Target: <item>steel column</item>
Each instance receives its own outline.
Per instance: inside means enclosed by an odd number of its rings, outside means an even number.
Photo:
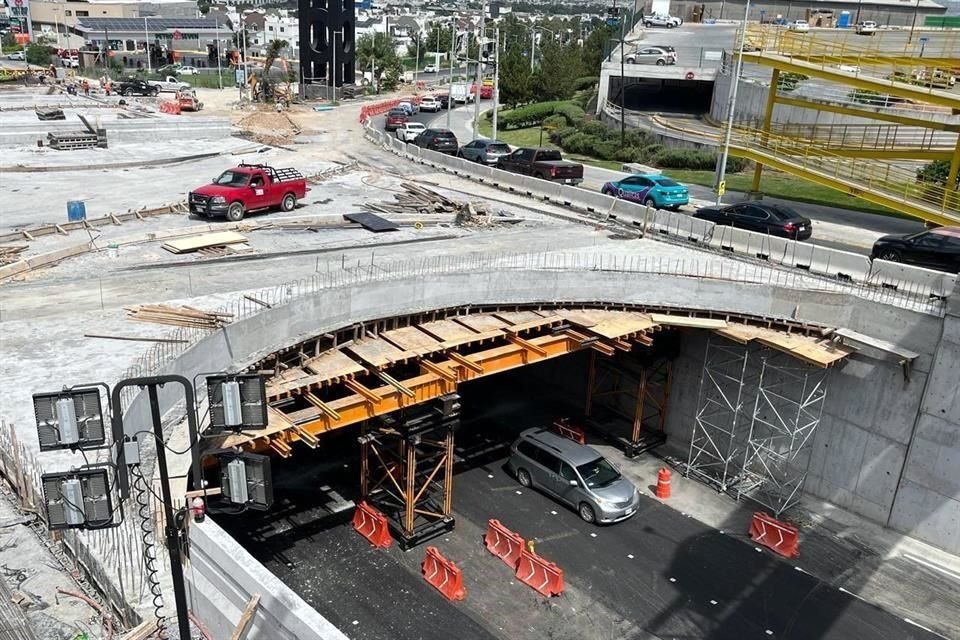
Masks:
[[[780,72],[780,68],[774,68],[772,72],[767,99],[765,107],[764,118],[762,129],[764,133],[762,137],[762,144],[766,145],[767,139],[770,129],[775,106],[777,101],[778,87]],[[763,167],[763,163],[757,163],[755,167],[752,184],[751,188],[752,192],[759,192]]]

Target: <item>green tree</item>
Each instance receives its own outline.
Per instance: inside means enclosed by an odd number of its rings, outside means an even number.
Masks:
[[[398,84],[403,72],[403,66],[397,54],[393,38],[381,33],[363,35],[356,43],[356,58],[358,68],[363,72],[373,70],[373,76],[376,80],[378,91],[381,87],[388,90],[394,89]]]
[[[533,99],[533,88],[529,60],[523,53],[520,46],[511,46],[501,54],[499,80],[499,98],[501,103],[515,107],[520,104],[526,103]]]
[[[55,53],[54,47],[45,44],[37,43],[29,44],[26,50],[26,60],[28,64],[43,66],[48,66],[51,62],[51,58]]]
[[[594,28],[583,44],[581,54],[581,60],[584,70],[584,75],[600,75],[600,69],[602,62],[608,54],[608,47],[609,39],[614,37],[613,30],[605,24],[601,23]],[[619,32],[616,33],[617,37],[619,37]]]
[[[207,15],[211,7],[210,0],[197,0],[197,7],[199,12],[204,15]]]
[[[539,66],[535,74],[533,82],[535,100],[542,101],[565,100],[572,97],[576,79],[584,74],[579,47],[574,45],[562,46],[552,39],[543,39],[538,50],[538,55]]]

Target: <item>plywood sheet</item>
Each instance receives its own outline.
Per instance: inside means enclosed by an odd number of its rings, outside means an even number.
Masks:
[[[645,314],[632,312],[618,311],[607,311],[599,314],[599,322],[589,328],[592,332],[609,339],[615,339],[654,329],[659,325]]]
[[[345,348],[361,360],[379,368],[398,362],[406,361],[409,357],[404,351],[385,340],[377,338],[364,338]]]
[[[854,350],[827,339],[799,334],[793,334],[769,328],[730,323],[726,328],[715,330],[719,334],[743,344],[753,341],[789,354],[792,356],[816,366],[828,367],[848,356]]]
[[[506,328],[510,324],[491,314],[472,314],[465,316],[458,316],[453,320],[468,327],[478,332],[483,332]]]
[[[306,360],[303,365],[304,368],[317,376],[327,380],[333,380],[358,374],[366,371],[363,366],[338,349],[331,349],[313,358]]]
[[[468,338],[477,335],[477,332],[459,323],[449,320],[439,320],[416,325],[422,330],[442,341],[455,341],[459,339]]]
[[[497,312],[492,315],[503,320],[512,325],[517,325],[538,320],[543,318],[543,316],[533,311],[515,311],[511,312]]]
[[[380,337],[392,343],[409,354],[418,356],[434,352],[440,350],[440,342],[421,330],[414,326],[410,326],[381,332]]]
[[[542,316],[538,315],[531,319],[513,324],[505,329],[509,332],[515,334],[547,326],[558,325],[563,323],[565,319],[558,315]]]
[[[479,333],[471,332],[471,336],[466,336],[442,342],[441,346],[443,350],[451,349],[465,344],[474,343],[480,343],[500,337],[504,335],[504,331],[500,330],[493,330]]]
[[[598,320],[593,317],[589,310],[581,309],[577,310],[565,309],[558,309],[555,314],[574,324],[583,327],[591,327],[598,323]]]
[[[161,247],[172,253],[178,254],[196,251],[202,248],[209,247],[243,243],[247,242],[247,238],[241,234],[231,231],[225,231],[192,236],[167,241]]]
[[[650,318],[659,325],[668,326],[709,329],[720,329],[725,328],[729,325],[725,320],[717,319],[690,317],[665,314],[651,313]]]

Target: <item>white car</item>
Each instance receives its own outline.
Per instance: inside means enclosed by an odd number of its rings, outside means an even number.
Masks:
[[[429,64],[424,67],[423,72],[424,73],[437,73],[438,71],[437,66],[433,64]]]
[[[25,60],[25,56],[23,51],[16,51],[7,55],[7,59],[12,60],[16,60],[21,61]]]
[[[421,111],[430,112],[437,112],[441,110],[442,106],[439,100],[432,96],[426,96],[421,99],[419,107]]]
[[[192,87],[189,83],[178,80],[175,76],[166,76],[165,80],[148,80],[147,82],[152,85],[157,86],[161,92],[167,92],[174,93],[183,89]]]
[[[416,122],[408,122],[396,129],[396,138],[404,142],[411,142],[421,133],[426,130],[426,126],[422,123]]]
[[[643,17],[643,23],[645,27],[661,27],[672,28],[682,25],[682,19],[665,14],[654,14]]]
[[[799,19],[792,22],[788,24],[788,30],[792,31],[801,32],[808,32],[810,28],[809,23],[804,20]]]
[[[878,26],[876,22],[872,21],[862,21],[855,26],[855,33],[859,35],[873,35],[877,32]]]
[[[198,69],[192,66],[181,66],[177,71],[179,75],[195,75],[199,74]]]

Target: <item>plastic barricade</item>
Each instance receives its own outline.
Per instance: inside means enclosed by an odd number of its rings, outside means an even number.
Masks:
[[[386,517],[376,509],[365,502],[359,502],[355,510],[352,522],[354,529],[376,547],[385,548],[390,546],[392,539],[390,535]]]
[[[490,519],[484,539],[485,545],[489,552],[500,559],[515,572],[525,545],[522,536],[508,529],[496,519]]]
[[[451,561],[443,557],[435,547],[427,547],[426,555],[421,568],[425,579],[450,601],[456,601],[465,599],[466,591],[463,583],[461,570]]]
[[[799,556],[799,534],[797,528],[793,526],[775,519],[763,512],[755,512],[751,521],[749,531],[749,537],[755,542],[762,545],[787,558]]]
[[[813,249],[809,270],[813,273],[834,277],[842,281],[865,282],[869,279],[871,267],[870,259],[863,255],[815,245],[812,245]]]
[[[876,259],[872,263],[869,280],[873,284],[904,292],[926,296],[945,297],[951,293],[956,282],[956,275],[929,269]]]
[[[582,426],[571,424],[568,418],[563,418],[552,423],[553,430],[563,437],[570,439],[580,444],[586,444],[586,435]]]
[[[557,565],[546,560],[535,554],[524,549],[521,553],[520,559],[517,565],[516,578],[521,582],[529,586],[541,594],[548,597],[560,595],[564,591],[563,571]]]

